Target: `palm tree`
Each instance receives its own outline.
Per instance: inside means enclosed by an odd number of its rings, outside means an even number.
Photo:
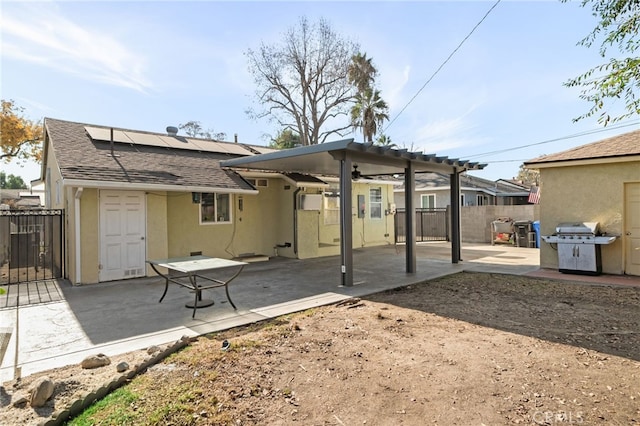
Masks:
[[[378,145],[383,146],[391,148],[397,148],[397,144],[393,142],[392,141],[390,136],[383,134],[381,134],[376,141],[377,146]]]
[[[353,84],[359,94],[364,93],[367,89],[372,87],[377,74],[377,70],[372,62],[372,58],[367,58],[366,54],[359,53],[351,57],[353,58],[348,70],[348,79],[349,83]]]
[[[351,123],[354,128],[361,128],[365,142],[373,143],[373,137],[381,126],[384,121],[389,119],[388,112],[388,105],[380,96],[380,91],[368,87],[364,92],[356,94],[355,103],[351,110]]]

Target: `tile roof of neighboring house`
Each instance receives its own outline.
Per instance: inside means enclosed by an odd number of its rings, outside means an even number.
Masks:
[[[636,130],[589,144],[584,145],[560,152],[554,154],[546,155],[527,161],[524,165],[533,165],[537,164],[579,160],[587,160],[602,159],[640,155],[640,130]]]
[[[137,184],[152,184],[181,187],[201,187],[236,190],[253,190],[250,184],[233,171],[221,169],[219,161],[239,156],[229,153],[207,152],[130,143],[114,143],[114,158],[110,154],[111,144],[106,141],[92,139],[86,130],[86,124],[46,118],[45,129],[58,162],[63,179],[68,180],[95,181],[97,185],[102,182]],[[249,150],[246,155],[252,155]]]

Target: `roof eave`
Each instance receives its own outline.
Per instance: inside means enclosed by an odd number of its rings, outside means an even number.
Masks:
[[[596,157],[580,159],[552,160],[548,161],[530,162],[525,162],[524,166],[529,169],[535,169],[561,167],[578,166],[613,163],[632,162],[640,162],[640,155],[635,154],[633,155],[616,156],[606,157]]]
[[[259,194],[258,190],[235,188],[214,187],[210,186],[180,185],[148,184],[144,183],[127,183],[111,181],[104,181],[77,179],[63,179],[63,186],[68,187],[78,187],[103,189],[137,190],[156,191],[179,192],[197,192],[241,194]]]

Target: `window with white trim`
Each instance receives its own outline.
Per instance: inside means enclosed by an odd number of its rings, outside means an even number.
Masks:
[[[209,193],[201,193],[200,210],[200,224],[229,223],[231,220],[231,194]]]
[[[465,194],[460,194],[460,204],[461,206],[465,206]]]
[[[486,204],[485,202],[485,198],[483,195],[479,194],[477,194],[476,197],[476,204],[477,206],[481,206]]]
[[[422,194],[421,197],[421,208],[424,208],[431,209],[436,207],[435,202],[435,194]]]
[[[380,187],[376,188],[370,188],[369,193],[369,202],[370,208],[369,210],[371,219],[382,219],[382,191]]]

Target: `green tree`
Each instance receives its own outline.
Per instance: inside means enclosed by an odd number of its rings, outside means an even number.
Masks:
[[[393,142],[392,141],[390,136],[383,134],[382,134],[377,138],[376,143],[377,145],[384,146],[391,148],[396,148],[397,144]]]
[[[16,176],[12,174],[6,175],[6,172],[0,172],[0,189],[27,189],[27,186],[23,180],[20,176]]]
[[[274,139],[269,143],[269,147],[277,149],[289,149],[301,145],[301,136],[289,129],[286,129],[279,132],[275,139]]]
[[[386,103],[380,96],[380,91],[372,88],[368,88],[363,92],[357,94],[355,98],[356,102],[352,108],[351,113],[351,123],[354,128],[361,128],[365,142],[373,143],[373,137],[378,131],[384,121],[389,119],[388,112],[388,107]]]
[[[189,121],[186,123],[178,125],[179,129],[184,130],[187,136],[207,139],[222,140],[226,139],[226,133],[222,132],[216,132],[212,129],[204,130],[201,125],[200,121]]]
[[[33,159],[39,162],[42,150],[43,128],[40,121],[35,122],[23,116],[24,108],[17,106],[13,100],[1,100],[2,112],[0,116],[0,160],[7,163],[13,160],[20,160]]]
[[[338,35],[324,18],[312,24],[303,16],[297,25],[288,29],[281,44],[261,44],[257,50],[250,49],[246,52],[249,68],[256,86],[255,99],[259,107],[258,112],[251,109],[247,111],[250,117],[257,119],[264,118],[277,122],[280,128],[291,129],[300,135],[302,145],[312,145],[325,142],[330,135],[341,135],[350,128],[349,124],[340,125],[340,118],[347,117],[353,96],[352,87],[348,79],[348,72],[352,57],[360,50],[357,44]]]
[[[640,47],[640,40],[637,36],[640,32],[640,2],[636,0],[581,0],[581,7],[591,5],[592,14],[600,20],[592,32],[578,43],[589,48],[603,38],[600,44],[600,56],[606,58],[610,48],[616,47],[623,58],[610,57],[608,62],[597,66],[563,84],[568,87],[581,87],[580,98],[586,100],[592,105],[588,112],[574,119],[576,121],[592,116],[597,113],[601,113],[597,121],[605,126],[610,122],[614,122],[640,114],[640,58],[636,53]],[[625,112],[617,116],[611,116],[604,105],[606,101],[616,100],[624,97]]]

